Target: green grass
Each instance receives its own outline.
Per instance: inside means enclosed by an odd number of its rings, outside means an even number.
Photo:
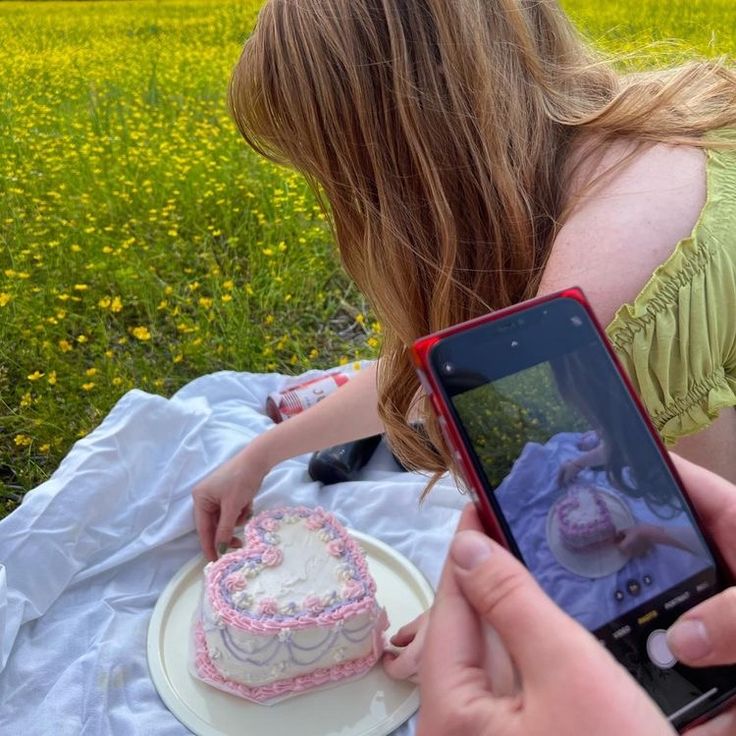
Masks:
[[[324,218],[300,177],[260,160],[241,143],[227,114],[224,98],[228,76],[260,5],[260,0],[124,0],[117,2],[4,2],[0,16],[0,187],[0,516],[13,509],[25,491],[47,478],[75,441],[95,427],[119,397],[133,387],[167,395],[198,375],[222,369],[293,372],[375,354],[380,327],[364,316],[365,304],[341,272]],[[564,4],[590,36],[610,51],[626,52],[658,40],[636,64],[682,58],[691,47],[706,55],[736,53],[736,8],[730,0],[664,3],[645,0],[610,3],[570,0]]]

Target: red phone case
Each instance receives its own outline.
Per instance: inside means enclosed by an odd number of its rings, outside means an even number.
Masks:
[[[598,320],[580,288],[572,287],[555,293],[535,298],[450,327],[419,339],[412,345],[411,354],[422,385],[436,413],[443,436],[463,476],[477,508],[480,519],[487,533],[505,547],[511,548],[484,490],[484,486],[467,449],[433,370],[429,359],[432,349],[445,338],[529,309],[544,303],[563,298],[573,299],[584,308],[614,363],[657,445],[658,450],[665,460],[678,485],[686,496],[685,490],[670,457],[629,379],[619,362]],[[691,507],[692,512],[701,528],[702,524],[695,510]],[[721,559],[716,550],[712,550],[720,564]]]

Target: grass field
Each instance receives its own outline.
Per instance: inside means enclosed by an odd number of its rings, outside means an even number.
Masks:
[[[228,76],[261,3],[253,0],[122,0],[118,2],[5,2],[0,4],[0,72],[4,81],[0,94],[0,418],[0,516],[14,508],[24,492],[49,476],[74,441],[89,432],[122,394],[133,387],[168,395],[197,375],[222,369],[293,372],[375,354],[381,329],[367,314],[365,304],[340,271],[325,219],[299,176],[259,160],[239,141],[223,102]],[[628,53],[647,45],[644,55],[628,62],[638,65],[679,59],[694,49],[703,55],[736,54],[736,8],[731,0],[593,2],[589,0],[569,0],[564,4],[590,37],[611,51]]]

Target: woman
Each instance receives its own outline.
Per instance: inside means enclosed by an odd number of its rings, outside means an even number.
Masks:
[[[196,521],[205,554],[212,559],[227,546],[267,472],[284,458],[386,430],[396,453],[406,464],[439,474],[452,464],[421,393],[406,348],[417,337],[485,312],[575,284],[583,288],[662,435],[682,455],[736,481],[736,411],[736,289],[736,134],[736,74],[721,63],[695,63],[675,71],[622,76],[592,53],[554,0],[271,0],[265,4],[231,80],[231,108],[242,134],[259,152],[300,169],[316,186],[329,206],[337,243],[346,269],[370,300],[385,332],[380,362],[326,400],[256,439],[194,490]],[[412,431],[407,419],[417,414],[426,422],[432,445]]]

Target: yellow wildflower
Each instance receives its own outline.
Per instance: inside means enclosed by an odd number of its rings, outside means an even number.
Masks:
[[[14,437],[14,441],[17,447],[29,447],[32,443],[32,438],[27,435],[23,434],[19,434]]]
[[[0,294],[0,307],[3,307],[7,305],[11,300],[11,295],[7,293],[3,292],[1,293]]]
[[[68,352],[72,350],[72,346],[67,340],[63,339],[58,341],[58,345],[61,351],[64,352]]]
[[[96,386],[95,382],[90,382],[82,384],[81,388],[85,391],[90,391]]]
[[[48,383],[53,386],[57,384],[57,376],[56,371],[51,371],[48,376],[47,379]]]
[[[137,339],[141,341],[147,341],[151,339],[151,334],[147,327],[142,326],[138,326],[131,330],[131,334]]]
[[[27,376],[28,380],[32,381],[36,381],[43,377],[44,373],[37,370],[35,370],[35,371]]]

